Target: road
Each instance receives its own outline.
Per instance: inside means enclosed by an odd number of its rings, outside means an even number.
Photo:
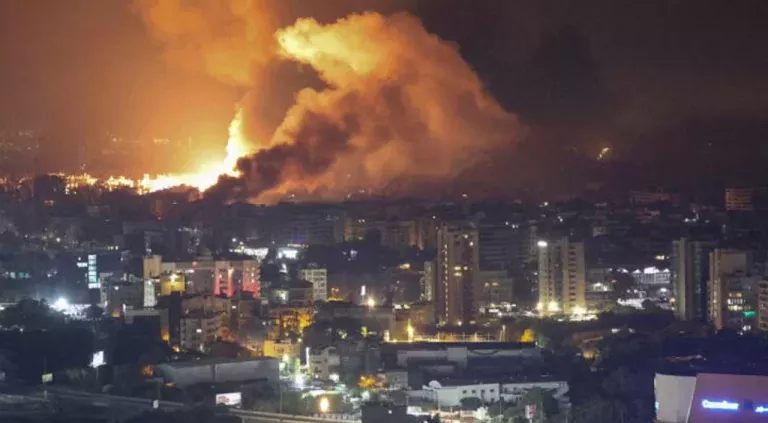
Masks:
[[[47,396],[50,401],[55,402],[78,403],[89,406],[102,408],[130,410],[132,412],[145,411],[153,409],[153,401],[148,399],[98,394],[66,390],[54,389],[48,391]],[[243,423],[272,423],[276,422],[285,423],[359,423],[359,420],[347,420],[325,419],[305,416],[301,416],[234,409],[229,409],[230,414],[240,417]],[[158,408],[162,410],[172,410],[187,407],[185,404],[168,401],[158,401]],[[41,391],[33,395],[16,395],[25,398],[30,402],[39,402],[44,395]]]

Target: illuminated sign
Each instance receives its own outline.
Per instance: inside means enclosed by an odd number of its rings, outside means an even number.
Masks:
[[[95,353],[94,353],[92,357],[92,360],[90,365],[92,368],[96,368],[100,366],[105,364],[105,360],[104,351],[99,351]]]
[[[706,399],[701,402],[703,408],[708,409],[724,410],[735,411],[739,409],[739,403],[727,401],[726,400],[716,401],[706,400]]]
[[[238,407],[242,405],[242,396],[240,392],[235,392],[231,393],[224,393],[216,394],[215,401],[215,405],[220,405]]]
[[[757,413],[768,413],[768,406],[757,406],[754,411]]]
[[[277,257],[278,255],[278,259],[282,259],[295,260],[298,258],[299,250],[295,248],[280,248],[279,247]]]
[[[87,281],[89,289],[99,289],[100,287],[97,270],[97,255],[88,255],[87,272]]]

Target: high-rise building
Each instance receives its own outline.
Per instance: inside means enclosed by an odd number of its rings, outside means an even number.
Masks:
[[[309,282],[312,284],[312,291],[313,301],[327,301],[328,294],[327,283],[327,269],[317,267],[316,265],[311,264],[306,268],[300,270],[300,278]]]
[[[402,220],[398,219],[380,220],[357,218],[351,218],[347,217],[344,222],[344,233],[345,240],[350,241],[363,239],[371,233],[376,232],[380,238],[381,245],[397,250],[408,248],[412,246],[420,246],[422,243],[419,232],[419,222],[412,220]]]
[[[706,320],[707,282],[709,275],[709,253],[717,247],[717,241],[694,241],[687,238],[672,241],[671,278],[674,291],[676,317],[682,320]]]
[[[106,314],[113,317],[117,317],[122,315],[126,308],[141,308],[143,305],[143,284],[140,279],[131,276],[127,279],[123,279],[115,277],[107,277],[102,280],[100,286],[100,302]]]
[[[482,293],[482,286],[479,276],[479,238],[477,229],[467,224],[444,224],[439,227],[437,234],[437,280],[435,294],[437,322],[451,325],[474,322],[477,314],[479,300]]]
[[[725,209],[728,211],[750,211],[754,210],[753,198],[754,196],[755,190],[751,188],[726,188],[725,193]]]
[[[539,268],[538,281],[539,299],[537,307],[542,315],[567,314],[586,314],[586,272],[584,248],[584,242],[573,242],[566,237],[550,242],[542,240],[538,241],[539,257]]]
[[[758,329],[761,331],[768,331],[768,281],[764,280],[761,280],[758,285],[758,309],[757,313],[758,323]]]
[[[752,276],[753,260],[753,255],[751,251],[727,249],[716,249],[710,253],[710,273],[708,287],[708,318],[717,330],[727,328],[739,331],[748,331],[756,328],[759,293],[759,284],[762,278],[758,275]]]
[[[431,302],[434,301],[435,295],[435,290],[437,271],[435,261],[426,261],[424,264],[424,270],[420,281],[421,289],[421,301]]]
[[[491,307],[496,306],[502,303],[511,303],[513,298],[513,280],[506,270],[481,270],[479,274],[482,285],[482,295],[480,300],[480,304],[485,307]]]
[[[480,265],[482,270],[489,270],[496,271],[509,269],[513,262],[515,251],[515,230],[508,224],[502,223],[500,224],[483,224],[479,227],[480,255]]]

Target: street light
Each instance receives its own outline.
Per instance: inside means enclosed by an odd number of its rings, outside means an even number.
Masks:
[[[547,308],[549,312],[559,312],[560,310],[559,304],[555,301],[550,301]]]
[[[367,306],[372,309],[375,307],[376,303],[374,298],[369,296],[367,300]]]
[[[319,409],[322,414],[327,414],[330,408],[330,403],[327,397],[321,397],[320,401],[319,402]]]

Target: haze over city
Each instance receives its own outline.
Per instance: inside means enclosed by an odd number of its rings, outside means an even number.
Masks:
[[[487,195],[508,195],[523,189],[562,195],[588,182],[612,185],[617,178],[639,184],[699,188],[699,183],[747,183],[765,176],[748,151],[762,148],[765,133],[765,63],[762,47],[764,6],[759,2],[652,2],[623,6],[597,1],[577,6],[561,1],[538,2],[490,1],[475,5],[460,1],[331,1],[318,4],[302,1],[212,2],[154,1],[70,1],[64,2],[4,2],[2,8],[5,63],[0,78],[5,95],[0,103],[0,126],[6,139],[19,132],[34,134],[36,150],[23,160],[9,159],[3,167],[18,173],[41,172],[90,173],[97,177],[190,174],[193,185],[207,189],[220,174],[242,173],[244,181],[226,187],[227,195],[272,202],[289,192],[308,198],[341,198],[350,191],[371,190],[383,195],[432,194],[435,188],[454,195],[479,184]],[[235,159],[274,145],[279,146],[234,168]],[[160,180],[153,189],[166,188],[179,180]],[[233,139],[229,124],[237,118],[242,121]]]

